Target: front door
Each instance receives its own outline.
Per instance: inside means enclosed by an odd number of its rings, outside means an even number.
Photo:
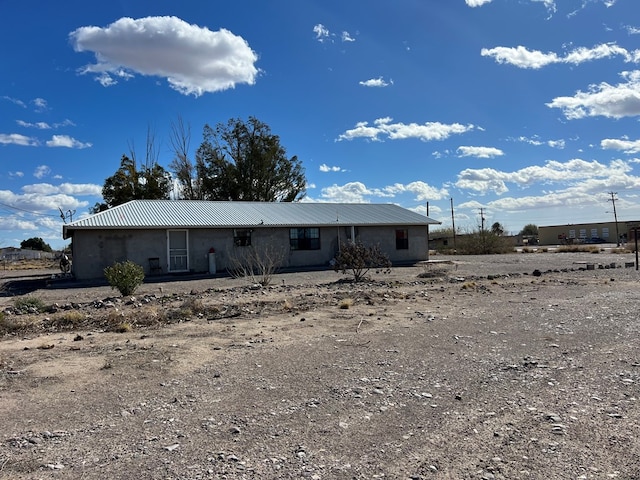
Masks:
[[[168,270],[171,272],[184,272],[189,270],[188,259],[188,230],[170,230],[167,232],[168,240]]]

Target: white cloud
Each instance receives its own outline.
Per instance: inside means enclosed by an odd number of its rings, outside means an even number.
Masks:
[[[343,31],[341,35],[341,38],[343,42],[355,42],[355,40],[347,31]]]
[[[491,3],[492,0],[465,0],[466,4],[471,7],[478,7],[488,3]]]
[[[16,123],[21,126],[27,128],[35,128],[43,130],[50,129],[52,128],[49,124],[45,122],[41,122],[31,123],[20,120],[17,120]]]
[[[636,27],[628,25],[629,26],[626,26],[627,33],[630,35],[633,35],[640,34],[640,27]]]
[[[373,190],[369,189],[361,182],[351,182],[341,186],[335,184],[321,189],[321,201],[324,201],[340,203],[369,203],[370,200],[366,197],[377,196],[385,196],[381,191],[374,189]]]
[[[411,138],[419,139],[423,141],[442,140],[448,138],[452,135],[465,133],[476,128],[474,125],[464,125],[456,123],[452,124],[443,124],[439,122],[428,122],[423,124],[409,123],[411,124],[397,123],[391,123],[393,119],[386,117],[375,120],[373,126],[369,126],[367,122],[358,122],[355,127],[338,136],[337,141],[347,140],[351,140],[355,138],[366,138],[373,141],[379,141],[381,136],[393,140],[399,140]]]
[[[33,176],[39,179],[41,179],[46,176],[47,176],[51,173],[51,169],[47,166],[45,165],[41,165],[37,167],[36,166],[35,172],[34,170]]]
[[[53,135],[51,139],[46,142],[47,147],[60,147],[80,149],[89,148],[93,145],[90,143],[84,143],[77,140],[69,136],[65,135]]]
[[[39,143],[37,139],[19,134],[0,134],[0,144],[6,145],[9,144],[24,146],[37,146]]]
[[[574,97],[557,97],[545,105],[551,108],[560,108],[567,119],[577,119],[588,117],[601,116],[615,118],[640,115],[640,69],[630,72],[624,72],[620,75],[628,81],[614,86],[604,82],[598,85],[591,85],[587,92],[578,91]]]
[[[633,169],[628,163],[621,160],[612,161],[608,166],[595,161],[590,162],[579,159],[574,159],[566,162],[548,161],[542,166],[529,166],[513,172],[505,172],[490,168],[474,169],[465,169],[458,174],[458,179],[455,183],[455,187],[483,195],[491,192],[501,195],[509,191],[506,183],[512,183],[521,188],[525,188],[534,184],[570,183],[575,182],[586,184],[590,181],[596,180],[606,185],[607,180],[611,183],[611,179],[626,176]]]
[[[225,29],[214,31],[188,23],[174,16],[157,16],[137,19],[122,18],[104,28],[92,26],[80,27],[69,34],[74,50],[78,52],[90,51],[95,53],[97,63],[84,66],[79,72],[96,74],[100,82],[106,86],[116,83],[116,77],[126,78],[136,73],[144,75],[166,78],[170,86],[182,94],[199,96],[207,92],[216,92],[235,87],[239,83],[254,84],[259,71],[255,65],[258,58],[245,40]]]
[[[9,176],[12,177],[16,177],[21,178],[24,176],[24,172],[20,171],[16,171],[14,172],[9,172]]]
[[[41,183],[39,184],[34,184],[22,186],[22,191],[27,194],[32,194],[49,195],[62,193],[67,195],[88,196],[100,196],[102,192],[102,188],[100,185],[92,184],[79,184],[63,183],[56,186],[46,183]]]
[[[445,188],[438,188],[421,181],[415,181],[405,185],[398,183],[382,188],[383,191],[394,196],[403,193],[408,192],[414,194],[416,201],[439,200],[449,197],[449,191]]]
[[[19,194],[6,190],[0,190],[0,203],[13,207],[21,211],[32,212],[59,212],[59,208],[74,210],[79,208],[88,207],[88,201],[80,201],[72,196],[61,193],[48,194],[44,195],[40,193],[29,193]],[[51,214],[52,218],[59,217],[59,214]]]
[[[560,149],[564,149],[566,145],[566,141],[564,139],[552,140],[548,140],[544,141],[540,139],[536,134],[532,137],[521,136],[510,140],[526,143],[535,146],[539,146],[546,145],[552,148]]]
[[[363,86],[370,87],[386,87],[393,84],[393,80],[390,80],[390,82],[386,82],[382,77],[380,77],[376,79],[371,79],[364,81],[360,81],[359,84]]]
[[[640,153],[640,140],[631,141],[625,138],[623,139],[603,139],[601,142],[601,148],[611,150],[618,150],[628,154]]]
[[[591,48],[580,47],[573,50],[562,56],[552,52],[545,53],[537,50],[530,50],[523,46],[511,47],[503,47],[501,46],[489,49],[485,48],[481,49],[481,56],[486,56],[494,58],[497,63],[504,64],[510,64],[519,68],[528,69],[538,69],[551,64],[561,63],[578,65],[589,61],[620,56],[627,63],[633,62],[637,64],[640,60],[640,50],[630,51],[613,43],[609,44],[601,44]]]
[[[36,111],[38,112],[42,112],[47,110],[48,109],[48,105],[46,100],[41,98],[37,98],[32,101],[34,105]]]
[[[330,34],[331,35],[329,31],[324,25],[320,24],[316,24],[313,28],[313,32],[314,32],[316,36],[316,41],[317,39],[321,43],[330,38]]]
[[[505,154],[502,150],[492,147],[465,146],[460,146],[457,150],[460,157],[466,157],[489,158],[494,158],[498,156],[502,156]]]
[[[339,172],[344,171],[341,167],[337,166],[329,166],[325,164],[321,164],[323,165],[320,165],[319,170],[322,172]]]
[[[22,100],[7,96],[3,96],[2,99],[10,102],[23,108],[26,108],[26,105]]]

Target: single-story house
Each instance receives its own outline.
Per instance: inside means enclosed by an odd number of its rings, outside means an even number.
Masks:
[[[409,264],[428,259],[427,226],[440,222],[393,204],[284,203],[171,200],[134,200],[63,226],[63,238],[72,239],[73,273],[77,279],[93,279],[102,277],[104,268],[118,261],[129,260],[143,266],[147,275],[158,273],[207,273],[223,272],[234,267],[234,261],[250,249],[270,249],[271,254],[276,251],[282,268],[297,268],[328,265],[339,249],[341,243],[354,239],[366,245],[378,244],[394,264]]]

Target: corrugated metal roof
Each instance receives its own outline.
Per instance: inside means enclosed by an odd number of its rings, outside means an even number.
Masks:
[[[357,204],[266,202],[246,202],[146,200],[135,200],[127,203],[73,222],[64,226],[64,235],[73,230],[84,229],[193,228],[221,227],[234,228],[268,226],[290,227],[299,226],[315,226],[416,225],[436,224],[440,222],[393,204]]]

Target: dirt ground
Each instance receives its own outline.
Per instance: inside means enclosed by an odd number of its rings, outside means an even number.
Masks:
[[[333,271],[279,274],[267,288],[230,278],[188,279],[145,283],[133,298],[120,298],[109,287],[43,279],[52,272],[24,272],[24,294],[13,297],[21,272],[0,272],[5,294],[0,299],[5,335],[0,338],[0,479],[127,479],[636,479],[640,478],[640,350],[638,345],[640,285],[633,254],[585,253],[518,254],[474,257],[433,257],[446,263],[393,269],[390,274],[371,274],[368,283],[352,284]],[[16,301],[29,297],[47,305],[41,310],[17,310]]]

